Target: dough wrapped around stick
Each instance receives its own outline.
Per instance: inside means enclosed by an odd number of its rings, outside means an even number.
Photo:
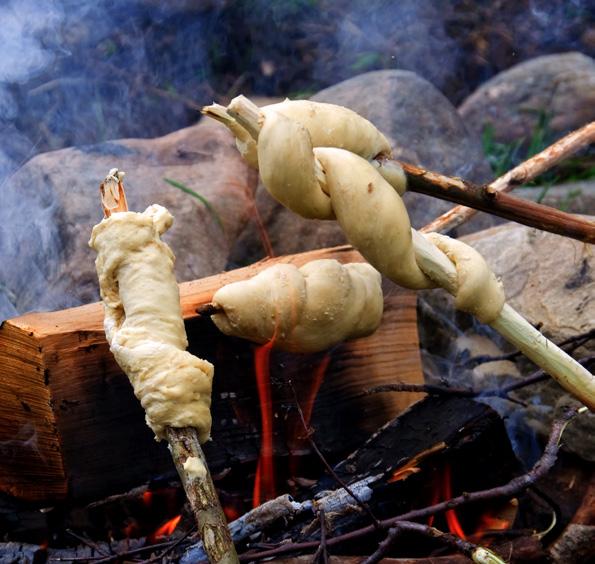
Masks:
[[[117,211],[93,228],[90,244],[98,253],[96,265],[105,312],[105,333],[116,361],[128,376],[145,411],[147,423],[160,439],[165,438],[165,427],[192,427],[197,429],[201,443],[209,439],[211,426],[210,408],[213,365],[192,355],[185,350],[188,344],[180,308],[179,293],[173,270],[174,254],[159,237],[172,225],[173,219],[167,209],[154,204],[141,213]]]
[[[275,347],[288,351],[305,353],[323,351],[342,341],[369,335],[375,331],[380,324],[383,311],[383,298],[380,273],[366,263],[341,264],[334,259],[323,259],[310,262],[300,268],[290,264],[278,264],[263,271],[249,280],[232,283],[221,288],[214,295],[212,305],[222,312],[211,317],[222,333],[239,337],[262,344],[272,341]]]
[[[258,167],[265,187],[274,198],[297,214],[307,218],[336,219],[350,241],[375,268],[399,285],[412,289],[442,287],[454,296],[456,307],[474,315],[481,321],[489,324],[587,406],[595,412],[595,376],[542,335],[506,303],[502,286],[479,254],[466,244],[438,234],[423,234],[411,228],[407,211],[400,197],[406,187],[406,178],[398,166],[373,164],[369,160],[378,148],[376,140],[383,138],[368,121],[345,114],[345,108],[312,102],[307,107],[297,102],[285,101],[282,109],[271,106],[260,108],[242,96],[233,99],[227,108],[215,105],[204,108],[203,113],[221,121],[235,133],[241,126],[244,145],[250,151],[244,155],[250,160],[256,153]],[[336,124],[343,119],[348,126],[345,130]],[[362,146],[366,141],[371,143],[367,152]],[[323,116],[333,125],[327,129]]]
[[[187,340],[181,311],[178,286],[173,271],[174,255],[160,237],[172,224],[173,218],[165,208],[154,204],[142,213],[128,212],[123,183],[123,172],[113,168],[99,188],[105,219],[93,229],[90,244],[98,253],[96,264],[105,311],[105,331],[111,350],[120,366],[128,376],[136,394],[145,410],[147,422],[158,438],[166,439],[196,521],[210,564],[237,564],[238,558],[200,443],[209,439],[211,424],[210,406],[213,365],[186,352]]]

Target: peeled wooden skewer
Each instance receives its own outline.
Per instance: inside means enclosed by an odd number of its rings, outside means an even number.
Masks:
[[[176,428],[169,426],[165,428],[165,433],[173,459],[198,526],[198,531],[210,562],[218,564],[233,564],[239,561],[228,529],[227,522],[211,477],[205,456],[200,445],[198,430],[191,427]],[[128,211],[122,179],[125,174],[113,168],[106,179],[100,186],[101,201],[105,218],[109,217],[114,213]]]

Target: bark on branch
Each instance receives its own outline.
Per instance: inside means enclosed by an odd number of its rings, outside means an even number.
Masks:
[[[516,187],[528,182],[545,172],[563,160],[587,146],[595,142],[595,122],[591,122],[582,128],[572,132],[492,182],[486,187],[486,191],[493,195],[509,191]],[[462,205],[458,205],[442,215],[423,228],[422,232],[443,231],[448,231],[464,223],[477,213],[477,210]],[[491,209],[486,211],[493,213]]]

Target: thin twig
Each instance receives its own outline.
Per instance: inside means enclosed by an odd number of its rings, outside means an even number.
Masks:
[[[455,535],[443,532],[431,526],[409,521],[398,521],[389,531],[388,535],[379,545],[377,550],[370,556],[362,561],[361,564],[375,564],[381,560],[386,554],[399,536],[404,532],[412,532],[444,543],[461,553],[476,561],[476,556],[480,551],[484,551],[492,556],[494,564],[504,561],[492,552],[483,547],[477,545],[462,539]]]
[[[66,533],[70,535],[74,538],[98,552],[100,555],[104,556],[108,555],[103,548],[102,548],[93,541],[84,536],[78,534],[69,529],[66,529]]]
[[[195,310],[198,315],[203,316],[209,316],[225,312],[224,311],[223,308],[214,304],[210,302],[201,305]]]
[[[313,558],[313,564],[318,564],[322,561],[322,564],[329,564],[329,560],[327,544],[326,524],[324,508],[320,508],[318,512],[318,516],[320,524],[320,544]]]
[[[471,368],[480,364],[502,361],[511,361],[522,356],[522,352],[517,350],[506,354],[494,356],[486,355],[480,355],[472,357],[463,362],[462,367]],[[566,352],[570,353],[595,338],[595,329],[590,330],[570,337],[556,344],[558,347],[563,348]]]
[[[178,546],[187,539],[190,535],[196,531],[196,526],[192,526],[187,532],[185,532],[182,536],[172,543],[159,554],[147,560],[143,560],[140,564],[150,564],[154,562],[158,561],[164,557]]]
[[[551,145],[536,155],[527,160],[492,182],[486,187],[487,191],[493,194],[509,191],[516,187],[526,183],[547,171],[564,159],[577,152],[595,141],[595,122],[591,122],[580,129],[572,132]],[[461,225],[476,214],[478,211],[459,204],[421,229],[422,232],[445,232]]]
[[[297,409],[303,426],[306,433],[306,437],[311,447],[317,455],[326,469],[336,482],[346,491],[371,519],[374,527],[377,529],[381,528],[380,523],[373,513],[368,504],[358,497],[342,478],[340,478],[321,452],[313,438],[313,430],[309,427],[304,415],[303,411],[299,403],[298,396],[292,381],[288,382],[294,396],[295,404]]]
[[[375,564],[381,560],[386,554],[405,530],[403,526],[399,523],[389,529],[387,536],[379,544],[377,550],[361,562],[361,564]]]
[[[443,395],[472,398],[477,397],[499,397],[511,400],[509,393],[536,383],[547,380],[551,378],[540,368],[525,378],[518,380],[499,388],[494,388],[482,390],[476,390],[472,388],[450,387],[431,384],[416,384],[400,383],[386,384],[367,389],[363,391],[362,395],[368,395],[386,392],[407,392],[426,393],[430,395]],[[587,365],[595,360],[595,355],[590,355],[576,361],[583,365]]]
[[[163,548],[167,548],[176,541],[169,541],[157,544],[147,545],[133,549],[131,549],[125,552],[115,553],[111,555],[104,558],[93,558],[94,564],[107,564],[114,561],[123,559],[126,557],[133,556],[152,550]],[[53,560],[50,555],[49,561]]]
[[[574,409],[566,409],[561,416],[553,422],[550,436],[542,456],[529,472],[513,479],[505,485],[485,490],[464,494],[446,501],[423,508],[410,511],[392,518],[380,521],[381,528],[389,529],[399,522],[416,520],[464,505],[500,498],[508,498],[516,495],[541,478],[551,469],[555,462],[559,451],[559,441],[567,423],[579,413],[585,412],[587,408]],[[304,550],[312,550],[318,547],[318,541],[287,543],[272,549],[260,552],[240,555],[240,561],[256,560]],[[328,539],[327,546],[331,547],[344,542],[362,538],[376,531],[373,525],[368,526]]]

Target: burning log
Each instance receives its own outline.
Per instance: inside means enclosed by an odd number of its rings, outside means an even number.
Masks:
[[[518,466],[501,419],[490,407],[467,399],[430,397],[416,404],[384,426],[361,447],[337,465],[334,470],[341,480],[350,485],[351,494],[337,484],[334,477],[327,475],[316,484],[313,497],[300,502],[281,496],[256,508],[229,525],[235,543],[241,543],[258,532],[268,532],[268,538],[280,542],[285,539],[319,538],[317,512],[323,509],[331,538],[343,534],[368,522],[370,517],[354,500],[354,496],[362,503],[366,503],[378,518],[410,511],[425,500],[429,503],[451,498],[453,492],[485,489],[510,480],[516,473]],[[204,557],[201,546],[197,545],[186,553],[183,564],[197,561]],[[479,513],[471,511],[459,516],[467,529],[475,526]]]
[[[63,498],[96,498],[134,487],[162,473],[173,471],[168,451],[154,441],[143,420],[144,416],[126,379],[110,354],[103,330],[103,311],[99,303],[51,313],[35,313],[4,321],[0,329],[0,486],[4,492],[21,499],[46,502]],[[328,355],[324,392],[318,399],[314,417],[326,433],[325,449],[332,451],[338,447],[335,432],[339,419],[354,410],[369,410],[370,416],[343,438],[342,448],[349,449],[420,396],[412,393],[399,398],[387,394],[364,403],[356,396],[368,386],[392,383],[396,370],[405,382],[422,383],[413,293],[392,287],[385,299],[383,323],[375,335],[340,345]],[[217,354],[227,363],[218,372],[225,377],[216,382],[213,397],[214,441],[206,445],[207,456],[213,472],[222,472],[233,464],[253,462],[257,454],[257,421],[243,408],[241,419],[234,410],[234,402],[253,403],[255,395],[252,350],[248,345],[222,335],[209,320],[197,314],[196,310],[211,301],[215,292],[226,284],[250,278],[272,265],[281,263],[301,266],[313,260],[333,258],[342,263],[364,260],[353,248],[344,246],[266,260],[251,266],[179,285],[181,305],[192,350],[211,359]],[[312,364],[321,361],[318,357],[291,358],[284,356],[272,362],[272,368],[282,361],[284,374],[292,374],[295,381],[311,379]],[[236,400],[229,398],[244,389],[246,395]],[[223,424],[234,417],[238,417],[237,425]],[[368,377],[362,381],[361,371],[365,368]]]

